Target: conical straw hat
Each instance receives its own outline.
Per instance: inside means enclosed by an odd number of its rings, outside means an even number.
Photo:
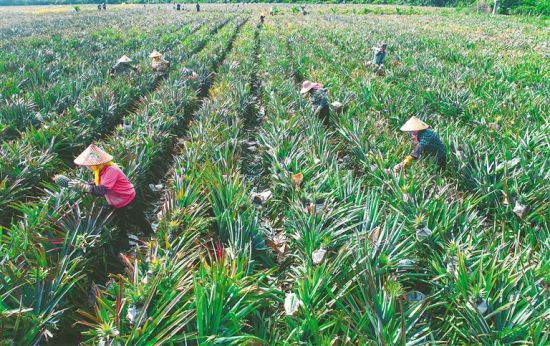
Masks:
[[[149,58],[150,57],[151,58],[162,57],[162,54],[155,50],[150,54]]]
[[[402,131],[408,132],[415,131],[419,131],[424,130],[429,128],[429,126],[418,118],[414,116],[413,116],[399,129]]]
[[[118,60],[118,62],[123,63],[128,63],[132,61],[128,56],[124,55]]]
[[[88,166],[99,165],[110,161],[114,158],[105,152],[94,144],[92,144],[82,152],[74,161],[75,164],[83,166]]]

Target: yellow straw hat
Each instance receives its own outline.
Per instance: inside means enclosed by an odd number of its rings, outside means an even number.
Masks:
[[[150,54],[150,56],[148,57],[153,58],[162,57],[162,54],[155,50]]]
[[[128,56],[124,55],[118,60],[118,62],[123,63],[128,63],[132,61]]]
[[[428,125],[418,118],[414,116],[413,116],[399,129],[402,131],[408,132],[415,131],[419,131],[424,130],[429,128],[429,125]]]
[[[114,158],[105,152],[94,144],[90,144],[74,161],[74,164],[82,166],[91,166],[98,165],[109,162]]]

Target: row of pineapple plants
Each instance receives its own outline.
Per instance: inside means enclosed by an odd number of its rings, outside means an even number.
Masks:
[[[77,298],[90,289],[91,280],[95,279],[100,268],[90,268],[92,264],[98,266],[98,247],[109,240],[109,217],[107,212],[86,198],[78,204],[75,194],[62,191],[50,193],[50,197],[27,207],[25,219],[12,226],[3,245],[12,249],[6,255],[5,280],[0,287],[7,306],[3,307],[3,321],[14,340],[38,340],[52,335],[64,309],[74,305],[86,308],[87,302]],[[182,126],[188,108],[193,108],[201,86],[200,81],[187,80],[187,75],[172,74],[169,80],[137,111],[127,115],[124,120],[132,126],[121,127],[102,144],[117,156],[117,160],[139,188],[146,184],[147,179],[158,173],[157,166],[169,154],[177,127]],[[213,67],[208,63],[217,59],[235,29],[225,26],[218,36],[214,36],[206,50],[190,58],[189,51],[183,46],[173,54],[186,56],[190,59],[177,64],[180,70],[185,66],[198,69]],[[50,309],[56,313],[52,316],[44,315],[39,305],[38,309],[28,308],[30,302],[41,298],[51,305]],[[24,274],[29,270],[38,272],[46,270],[54,274],[41,277],[29,277]],[[75,318],[72,307],[62,321],[64,326]],[[49,250],[42,258],[32,255],[41,249]],[[221,29],[228,20],[222,20],[213,27]],[[46,290],[32,292],[33,287],[45,286]],[[25,309],[10,308],[14,304],[24,304]],[[52,286],[51,282],[63,281],[62,287]],[[85,208],[84,217],[80,216],[80,205]],[[29,289],[15,291],[11,289],[18,286]],[[18,325],[12,323],[17,319],[23,321]],[[65,263],[71,267],[59,268]],[[127,143],[122,149],[120,143]]]
[[[92,344],[242,343],[289,344],[368,344],[427,343],[476,344],[546,344],[548,230],[546,224],[545,151],[544,128],[532,128],[526,119],[514,136],[510,123],[502,120],[499,126],[469,123],[476,111],[460,112],[469,102],[445,76],[467,77],[463,88],[475,95],[480,108],[488,110],[501,93],[510,92],[503,85],[502,69],[492,72],[500,44],[491,39],[473,38],[491,46],[486,51],[492,58],[482,62],[476,45],[447,28],[430,28],[429,23],[389,17],[392,34],[375,18],[360,19],[348,16],[301,18],[300,31],[295,18],[281,17],[256,31],[247,25],[242,30],[211,88],[211,74],[202,72],[198,95],[210,94],[190,123],[171,174],[155,238],[134,258],[126,256],[127,272],[96,291],[94,311],[80,303],[80,317],[63,311],[67,320],[81,319]],[[20,344],[51,336],[65,300],[81,300],[91,278],[80,268],[91,264],[87,255],[104,241],[99,235],[108,226],[108,216],[88,199],[80,202],[84,213],[74,203],[76,195],[53,191],[45,202],[22,206],[27,217],[21,219],[0,245],[0,253],[9,253],[2,261],[2,326],[6,330],[29,330],[25,339],[16,333]],[[117,141],[145,151],[141,160],[121,151],[121,164],[142,187],[159,179],[154,157],[166,158],[170,141],[161,135],[183,134],[188,124],[169,117],[189,99],[177,92],[150,107],[164,118],[158,122],[145,107],[128,115],[129,127],[119,129],[102,143],[115,153]],[[429,164],[418,163],[406,173],[395,175],[385,172],[411,149],[398,126],[415,111],[435,126],[450,150],[450,170],[438,176]],[[328,86],[330,97],[344,102],[346,110],[324,126],[297,92],[303,79],[318,80]],[[544,84],[521,80],[533,88],[493,107],[514,121],[523,119],[509,110],[527,113],[540,123]],[[400,60],[400,64],[388,65],[383,79],[367,68],[358,51],[370,56],[370,46],[391,36],[389,61]],[[523,190],[530,202],[499,199],[503,189],[508,195]],[[513,71],[532,74],[530,64],[537,59],[528,54],[522,56],[528,63]],[[524,213],[515,212],[516,201],[533,207]],[[143,143],[131,145],[138,132],[147,138]],[[160,151],[143,145],[155,137]],[[522,160],[500,161],[511,153]],[[29,324],[36,316],[28,309],[45,313]],[[368,33],[368,40],[349,33]],[[32,309],[28,298],[37,292]],[[150,120],[151,132],[132,130],[146,128]],[[437,93],[425,95],[426,85]],[[459,63],[470,55],[474,62]],[[189,82],[176,81],[173,89]],[[484,73],[486,79],[468,77]],[[254,117],[266,113],[262,122]],[[501,181],[504,176],[516,186]],[[217,61],[226,55],[212,55]]]
[[[54,40],[50,47],[41,51],[44,57],[36,62],[37,71],[28,72],[28,64],[18,61],[16,66],[25,66],[25,70],[21,73],[18,69],[16,78],[19,84],[18,91],[13,94],[0,92],[3,98],[0,104],[0,120],[2,124],[0,131],[0,141],[17,138],[27,127],[39,127],[42,121],[58,117],[68,108],[74,105],[78,100],[81,93],[110,81],[109,70],[123,53],[132,56],[135,61],[145,60],[147,53],[143,48],[161,44],[157,49],[170,50],[172,45],[177,43],[181,33],[180,29],[190,21],[163,26],[143,33],[137,30],[115,29],[100,29],[86,39],[79,40],[72,38]],[[45,64],[44,59],[51,60],[51,64]],[[19,57],[21,53],[13,56]]]
[[[244,139],[243,118],[246,105],[253,100],[255,91],[251,82],[257,71],[255,60],[255,33],[259,28],[250,24],[244,25],[224,63],[220,68],[208,97],[194,116],[173,168],[160,212],[156,239],[148,244],[145,256],[139,256],[128,263],[130,278],[116,282],[99,299],[101,312],[92,317],[94,341],[170,343],[175,342],[210,343],[240,343],[257,340],[252,325],[264,323],[258,315],[261,306],[266,306],[267,293],[258,288],[266,282],[266,273],[257,269],[262,261],[256,264],[258,251],[256,240],[260,240],[256,215],[240,169],[242,156],[241,143]],[[100,333],[113,319],[118,321],[119,335]],[[120,301],[126,302],[124,308],[117,310],[107,308]],[[138,332],[145,337],[135,339]]]
[[[328,34],[318,31],[319,35],[305,35],[308,39],[293,45],[302,51],[297,61],[310,61],[308,74],[328,80],[334,93],[350,100],[348,112],[340,117],[344,126],[336,124],[337,129],[345,138],[344,146],[351,147],[366,174],[364,183],[373,188],[383,183],[389,185],[389,194],[384,197],[406,217],[410,218],[412,226],[417,228],[426,227],[437,234],[426,247],[419,247],[417,256],[421,259],[427,249],[435,252],[426,262],[416,261],[417,269],[425,268],[413,274],[412,284],[425,290],[431,289],[433,305],[432,320],[433,338],[453,342],[482,343],[499,337],[503,342],[526,340],[536,343],[543,341],[541,316],[545,314],[544,294],[539,279],[544,271],[542,264],[544,260],[544,235],[528,234],[534,231],[538,233],[541,228],[518,222],[515,217],[510,221],[511,231],[500,221],[488,221],[484,216],[487,212],[481,196],[463,194],[458,199],[460,183],[434,176],[433,171],[423,172],[414,170],[414,177],[401,177],[397,180],[387,177],[381,169],[386,165],[383,158],[391,147],[386,136],[392,136],[387,122],[382,118],[392,113],[365,108],[361,109],[360,100],[348,96],[363,91],[364,80],[360,79],[357,88],[352,80],[340,81],[346,66],[362,66],[356,55],[346,55],[336,49],[325,49],[330,45],[321,37]],[[371,73],[370,78],[382,91],[371,88],[371,93],[383,92],[384,86],[378,85],[375,74]],[[451,330],[445,323],[450,320],[461,326]],[[338,59],[351,60],[341,64],[335,69],[332,63]],[[512,214],[510,208],[501,216],[503,220],[508,220]],[[495,262],[494,256],[488,257],[486,253],[498,254],[503,262]],[[461,335],[459,327],[472,331],[468,336]],[[508,272],[494,278],[494,273],[500,270]],[[527,233],[527,239],[518,238],[524,229]],[[394,147],[399,147],[400,138],[394,138]],[[394,68],[388,68],[386,74],[392,76]],[[516,253],[513,260],[509,259],[509,252]],[[520,266],[520,262],[530,262],[529,266]],[[512,322],[519,319],[523,323],[516,325]],[[531,273],[520,279],[520,273]],[[503,235],[492,240],[497,232]],[[388,146],[386,150],[380,149],[380,145]],[[460,141],[469,137],[464,133]],[[513,244],[521,239],[522,245]],[[435,283],[422,286],[422,282]],[[456,123],[452,129],[461,128]],[[392,82],[383,80],[379,84]],[[314,58],[310,52],[317,52]],[[401,198],[408,201],[401,204]]]
[[[172,18],[161,27],[143,26],[137,23],[145,23],[156,19],[159,15],[138,16],[133,18],[121,15],[107,19],[99,19],[93,23],[84,22],[85,26],[63,26],[61,22],[56,29],[51,31],[46,35],[34,35],[30,37],[12,37],[3,41],[5,45],[0,54],[2,61],[0,69],[3,73],[2,85],[0,93],[4,98],[27,92],[34,88],[45,84],[54,82],[63,76],[67,77],[74,76],[79,69],[91,68],[90,64],[94,61],[102,63],[113,61],[101,61],[108,57],[116,59],[109,51],[119,48],[130,48],[139,46],[144,38],[140,32],[147,36],[151,33],[169,32],[176,27],[186,23],[180,19]]]
[[[539,222],[544,220],[544,191],[534,191],[535,182],[546,179],[543,140],[547,125],[542,120],[545,114],[543,93],[544,85],[530,72],[531,80],[517,77],[536,69],[540,57],[539,53],[501,54],[498,47],[478,53],[477,48],[488,43],[484,41],[479,43],[446,33],[444,49],[436,49],[436,44],[427,45],[425,36],[433,36],[443,42],[440,32],[427,34],[424,30],[421,38],[409,35],[397,38],[395,46],[402,67],[388,70],[386,83],[369,83],[368,103],[377,107],[377,111],[390,114],[389,123],[396,127],[411,113],[421,114],[435,123],[448,125],[442,128],[459,162],[456,172],[460,188],[484,196],[486,209],[505,207],[510,215],[514,207],[524,218]],[[465,136],[474,139],[482,138],[483,147],[472,146],[460,140]],[[352,42],[348,41],[353,50],[369,51],[362,42]],[[333,42],[343,42],[342,34],[327,33],[327,37],[336,36]],[[444,82],[432,76],[450,76],[451,80]],[[421,51],[421,47],[428,47],[427,55]],[[516,63],[519,56],[526,63]],[[391,105],[388,98],[396,93],[399,97],[391,97]],[[481,156],[475,152],[488,153]],[[345,46],[346,53],[352,51]],[[357,73],[364,72],[358,67]],[[374,87],[382,89],[374,92]],[[510,95],[505,100],[502,95]],[[356,58],[354,64],[359,66]],[[543,123],[542,129],[537,125]],[[387,35],[382,31],[379,35]]]
[[[460,190],[483,199],[481,205],[483,212],[490,215],[496,212],[499,219],[509,220],[513,223],[533,226],[540,229],[546,218],[545,203],[545,189],[537,189],[537,182],[545,180],[545,163],[541,138],[544,127],[541,132],[531,129],[529,125],[519,132],[525,134],[515,139],[508,133],[501,133],[481,127],[471,134],[467,133],[470,127],[452,123],[448,126],[444,121],[433,120],[438,125],[442,123],[452,156],[457,158],[456,166],[450,170],[457,185]],[[367,131],[359,131],[350,135],[350,142],[364,142],[355,148],[361,148],[358,156],[366,168],[368,167],[368,144],[374,147],[388,143],[387,147],[380,148],[383,153],[393,146],[407,150],[407,146],[399,146],[399,133],[390,140],[377,138]],[[370,109],[353,110],[355,114],[348,115],[350,119],[354,119],[356,114],[375,112],[374,118],[363,122],[364,126],[378,122],[383,126],[382,131],[390,135],[397,132],[389,129],[391,125],[384,125],[383,115],[392,112],[368,98]],[[370,89],[375,98],[377,93],[383,94],[390,93],[386,88],[392,88],[392,82],[383,80]],[[348,89],[354,82],[350,80],[339,85],[341,97],[357,97]],[[473,148],[464,138],[469,138],[471,143],[477,139],[476,147],[486,142],[486,155],[476,155]],[[401,81],[399,86],[419,85],[422,89],[424,74],[420,74],[411,81]],[[343,131],[349,133],[349,129],[357,129],[357,120],[353,123],[345,119]],[[507,152],[504,156],[490,147],[496,144]],[[387,75],[395,74],[394,70],[406,70],[407,66],[388,69]],[[327,62],[343,56],[336,51],[333,55],[326,58]],[[358,66],[361,62],[351,57],[350,66]],[[488,127],[497,130],[501,127],[494,123]],[[516,117],[512,112],[506,112],[512,118]],[[316,75],[327,75],[323,70]],[[403,95],[403,90],[399,89],[399,96]],[[451,128],[459,134],[450,133]],[[322,38],[317,37],[315,40],[322,42]],[[533,102],[535,107],[538,102],[536,98]],[[398,156],[388,161],[399,160]],[[335,74],[338,76],[342,74],[343,70]],[[406,155],[401,149],[399,155]],[[519,99],[523,106],[526,103]],[[399,123],[393,122],[396,128]],[[531,156],[529,161],[525,155]],[[437,113],[429,115],[436,117]],[[522,218],[524,222],[518,223]],[[322,52],[322,47],[317,47]],[[481,137],[485,140],[480,142]]]
[[[332,149],[321,121],[315,118],[308,104],[301,99],[294,81],[295,74],[291,59],[287,53],[287,43],[282,32],[268,26],[266,35],[262,36],[265,76],[263,99],[266,115],[259,137],[260,149],[264,162],[263,187],[272,192],[272,198],[266,203],[263,219],[268,227],[269,245],[276,257],[278,265],[273,274],[274,281],[279,293],[274,303],[275,311],[265,334],[269,343],[294,343],[306,341],[316,344],[337,342],[339,336],[349,335],[350,339],[342,338],[339,342],[347,343],[354,340],[360,343],[367,339],[348,332],[354,325],[345,323],[345,319],[335,311],[338,304],[345,305],[340,301],[351,301],[355,298],[351,292],[364,294],[365,303],[373,297],[373,292],[378,288],[374,282],[368,282],[370,287],[358,286],[353,269],[359,264],[363,270],[370,269],[361,256],[370,245],[366,236],[375,229],[394,236],[390,244],[381,246],[380,253],[372,256],[376,265],[379,257],[383,258],[390,249],[400,256],[407,248],[391,249],[401,238],[400,228],[391,222],[382,222],[378,210],[381,206],[378,195],[365,193],[360,184],[355,183],[351,174],[339,171],[337,164],[337,153]],[[369,331],[384,327],[384,331],[399,335],[401,326],[386,325],[386,320],[372,321]],[[361,306],[356,311],[348,312],[351,316],[373,316],[373,311]],[[390,309],[387,313],[387,320],[395,319],[395,313]]]
[[[9,44],[11,39],[17,39],[31,37],[37,37],[50,34],[56,31],[71,27],[77,30],[85,30],[89,28],[100,24],[101,22],[108,21],[112,18],[120,18],[124,16],[139,18],[145,12],[134,9],[126,9],[126,11],[112,11],[100,12],[94,11],[75,14],[66,12],[67,13],[38,13],[32,14],[27,11],[19,11],[19,9],[11,7],[4,7],[2,22],[0,22],[0,36],[2,43],[6,42]],[[14,12],[9,10],[14,8]]]
[[[3,212],[1,225],[9,223],[14,203],[23,201],[30,196],[35,196],[40,183],[47,181],[53,173],[68,162],[93,139],[100,138],[110,133],[124,115],[135,107],[141,97],[154,90],[163,79],[154,73],[133,74],[128,78],[110,78],[107,85],[94,87],[79,97],[78,102],[59,117],[55,117],[44,123],[37,129],[30,129],[18,140],[2,143],[1,149],[3,153],[0,164],[3,169],[0,174],[1,188],[0,208]],[[181,31],[182,37],[173,37],[179,44],[174,49],[180,46],[185,48],[185,58],[198,51],[204,46],[216,26],[203,26],[199,27],[185,26]],[[146,71],[146,62],[142,61],[142,70]]]

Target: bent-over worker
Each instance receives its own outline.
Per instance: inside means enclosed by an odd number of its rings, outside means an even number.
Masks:
[[[121,74],[130,71],[139,72],[139,69],[131,64],[132,60],[127,56],[123,55],[111,69],[110,71],[110,75]]]
[[[308,95],[313,107],[314,114],[322,119],[325,124],[329,123],[330,106],[327,94],[326,89],[324,89],[322,84],[309,81],[304,81],[300,92],[302,96]]]
[[[263,24],[265,20],[265,13],[262,12],[260,15],[260,23]]]
[[[413,140],[416,145],[412,152],[400,163],[394,167],[394,172],[398,172],[410,166],[413,161],[426,157],[431,157],[437,159],[438,164],[441,169],[445,168],[446,164],[446,149],[443,143],[434,131],[425,123],[413,115],[400,129],[402,131],[409,132]]]
[[[162,54],[155,50],[150,54],[150,58],[152,58],[152,62],[151,64],[153,71],[163,74],[167,72],[170,66],[170,63],[164,59]]]
[[[373,47],[373,57],[372,64],[381,67],[383,67],[384,61],[385,61],[387,44],[386,43],[382,43],[380,47]]]
[[[144,213],[143,209],[136,199],[136,192],[133,185],[119,167],[112,161],[113,157],[92,143],[74,161],[75,165],[83,166],[92,171],[94,178],[93,182],[87,183],[77,180],[70,180],[67,185],[68,188],[98,197],[104,197],[107,202],[113,209],[113,221],[116,225],[119,231],[119,236],[113,245],[119,251],[123,251],[127,250],[129,246],[128,237],[128,229],[138,233],[142,233],[146,236],[151,236],[154,232]]]

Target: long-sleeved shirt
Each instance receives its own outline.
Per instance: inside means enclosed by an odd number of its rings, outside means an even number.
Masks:
[[[375,47],[374,49],[373,47],[373,58],[372,63],[378,65],[382,65],[384,62],[386,54],[386,50],[382,51],[382,49],[380,48]]]
[[[418,159],[422,156],[435,156],[438,160],[442,160],[446,159],[446,149],[443,143],[434,131],[430,129],[425,129],[427,130],[420,131],[417,136],[419,142],[410,154],[414,159]]]

